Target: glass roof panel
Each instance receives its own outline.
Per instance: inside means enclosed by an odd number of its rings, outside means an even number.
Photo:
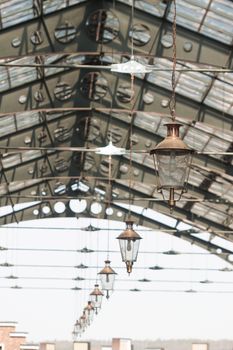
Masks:
[[[228,215],[225,210],[226,208],[224,205],[218,204],[219,211],[214,208],[209,206],[205,206],[207,205],[203,203],[195,203],[192,208],[191,211],[192,212],[199,216],[201,215],[203,217],[219,224],[224,224],[225,220],[227,219]]]
[[[156,16],[159,17],[163,17],[164,14],[166,9],[166,4],[159,0],[135,0],[135,8],[139,9]],[[131,0],[117,0],[120,2],[127,4],[131,4]]]
[[[227,44],[231,45],[233,41],[233,30],[232,26],[233,14],[233,5],[231,1],[226,0],[222,0],[221,3],[217,0],[213,0],[209,9],[207,11],[207,7],[210,1],[204,3],[204,2],[189,0],[180,0],[177,4],[177,24],[187,28],[201,33],[216,40],[220,41]],[[174,5],[172,5],[168,15],[168,20],[173,21],[174,11]],[[192,15],[195,13],[195,16]]]
[[[219,211],[214,209],[210,209],[205,215],[206,218],[210,220],[215,222],[224,224],[225,220],[226,220],[228,215],[222,211]]]
[[[7,205],[9,206],[0,207],[0,217],[10,214],[13,212],[13,209],[11,205]]]
[[[212,137],[209,141],[205,148],[204,147],[205,152],[224,152],[228,150],[230,146],[230,143],[227,141],[221,140],[218,138]],[[216,158],[221,157],[221,155],[215,155]]]
[[[45,14],[48,14],[54,12],[63,8],[64,8],[77,4],[85,2],[86,0],[49,0],[43,0],[43,10]]]
[[[21,23],[25,22],[38,17],[38,13],[37,13],[35,4],[33,0],[11,0],[7,1],[0,1],[0,8],[1,28],[7,28],[15,25]],[[48,14],[54,12],[63,8],[69,7],[73,5],[85,2],[87,0],[43,0],[43,8],[44,14]]]
[[[13,67],[9,66],[5,67],[0,67],[0,91],[5,91],[22,85],[28,83],[38,80],[38,72],[36,67],[23,67],[24,64],[26,65],[35,64],[35,56],[28,56],[19,59],[13,60],[4,60],[4,62],[8,62],[14,64],[21,64],[22,67]],[[65,68],[54,67],[50,67],[44,69],[45,76],[50,76],[56,74],[65,70]],[[45,60],[44,63],[47,64],[55,62],[59,58],[63,57],[60,55],[52,55],[50,56],[45,56]]]
[[[202,34],[213,39],[232,46],[233,38],[233,29],[232,25],[233,17],[233,5],[232,1],[228,0],[177,0],[176,6],[177,8],[177,24],[181,26]],[[150,0],[145,1],[135,1],[135,7],[158,17],[163,17],[166,9],[166,4],[161,1],[157,1],[153,4]],[[170,9],[167,15],[167,19],[173,23],[174,11],[174,6],[172,3]],[[117,0],[120,2],[131,5],[131,0]]]
[[[136,162],[136,163],[144,165],[150,168],[154,168],[154,163],[153,159],[150,155],[140,154],[132,153],[131,157],[132,161]],[[128,154],[127,154],[122,157],[129,159],[130,159],[130,155]]]
[[[30,151],[26,151],[21,154],[16,154],[7,156],[2,159],[2,163],[5,170],[6,169],[13,166],[16,166],[21,163],[24,162],[38,158],[42,156],[43,152],[39,150],[28,150]]]
[[[210,187],[209,186],[209,191],[225,199],[230,200],[233,198],[233,188],[232,184],[228,183],[229,182],[224,181],[220,178],[218,178],[218,181],[213,181]]]
[[[11,0],[0,4],[1,28],[6,28],[15,25],[15,24],[24,22],[34,18],[33,0]]]
[[[137,112],[134,121],[134,125],[139,127],[145,130],[150,130],[154,132],[156,132],[157,129],[161,122],[161,117],[157,115],[152,115],[148,113],[143,113]]]
[[[215,80],[212,87],[204,101],[205,104],[214,108],[218,110],[226,112],[230,114],[233,114],[230,110],[231,105],[232,107],[233,101],[233,85],[232,85],[225,83],[225,84],[219,80]]]
[[[202,151],[208,142],[210,138],[210,136],[209,135],[204,133],[205,132],[201,132],[195,128],[193,128],[189,127],[183,139],[184,139],[185,142],[189,147],[198,151]]]
[[[200,6],[200,5],[193,4],[193,0],[190,4],[190,1],[185,0],[181,0],[177,2],[176,6],[177,20],[177,24],[193,30],[198,31],[201,22],[205,14],[205,8],[201,7]],[[174,13],[174,6],[172,3],[168,16],[168,20],[173,21]],[[195,16],[193,15],[195,12]]]
[[[41,182],[43,180],[39,179],[32,179],[30,180],[20,181],[16,181],[9,183],[8,187],[10,192],[18,191],[24,189],[24,188],[29,186],[36,185],[36,184]],[[7,193],[7,191],[3,192],[6,193]],[[6,190],[6,185],[5,188]],[[1,186],[0,188],[1,190]]]
[[[203,182],[205,178],[204,175],[203,175],[198,171],[194,169],[191,169],[190,172],[189,178],[189,182],[190,184],[198,187]]]

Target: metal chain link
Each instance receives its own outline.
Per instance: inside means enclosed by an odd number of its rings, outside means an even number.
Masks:
[[[176,58],[177,60],[176,53],[177,49],[176,48],[176,0],[173,0],[174,6],[174,11],[173,22],[172,31],[173,49],[173,55],[172,62],[173,60],[172,73],[171,82],[172,88],[172,92],[171,97],[169,103],[169,107],[171,116],[173,121],[175,121],[176,100],[175,96],[176,78]]]

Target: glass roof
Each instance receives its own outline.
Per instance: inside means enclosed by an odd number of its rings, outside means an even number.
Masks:
[[[233,3],[229,0],[176,0],[177,12],[177,24],[188,29],[199,33],[203,35],[232,46],[233,40],[233,30],[232,26],[233,16]],[[159,0],[155,2],[150,0],[135,0],[135,7],[157,17],[161,17],[165,16],[166,4]],[[174,6],[172,2],[170,8],[167,14],[167,19],[173,23],[174,11]],[[127,4],[131,4],[131,0],[116,0]],[[196,16],[192,16],[194,12]]]
[[[176,77],[177,81],[175,91],[179,94],[195,101],[203,103],[213,108],[224,112],[233,115],[233,79],[229,79],[232,74],[228,74],[225,78],[225,74],[219,73],[215,76],[211,73],[207,72],[203,73],[194,71],[190,72],[187,72],[178,72]],[[147,81],[155,85],[160,86],[168,90],[171,90],[172,61],[162,58],[154,58],[154,67],[164,69],[160,71],[153,71],[146,76]],[[199,65],[182,62],[177,64],[177,68],[188,67],[186,68],[198,69]],[[167,67],[171,71],[164,71]],[[205,67],[208,71],[208,66]]]
[[[171,118],[161,102],[164,98],[169,103],[172,63],[170,59],[153,57],[157,49],[156,40],[150,42],[152,31],[142,24],[134,36],[127,19],[122,23],[125,13],[119,14],[124,4],[131,5],[133,0],[99,1],[100,6],[107,4],[108,11],[112,7],[119,18],[120,30],[112,44],[111,28],[105,31],[104,39],[109,39],[108,43],[93,42],[93,37],[87,39],[83,10],[96,10],[97,2],[84,0],[0,0],[1,33],[8,46],[3,53],[7,58],[0,58],[0,91],[3,97],[3,110],[0,116],[0,144],[2,151],[2,181],[0,185],[1,203],[0,212],[1,226],[14,221],[54,217],[46,229],[46,220],[20,223],[3,228],[2,246],[1,265],[0,288],[27,289],[52,288],[87,291],[96,278],[96,265],[106,257],[106,246],[113,251],[113,262],[119,269],[123,269],[115,237],[124,227],[124,221],[130,210],[139,230],[146,232],[141,247],[142,252],[135,267],[134,283],[119,276],[117,289],[128,291],[153,291],[167,284],[167,291],[174,292],[174,280],[178,278],[177,292],[199,291],[205,293],[219,291],[233,293],[231,285],[219,288],[220,281],[232,285],[232,275],[221,277],[227,271],[232,272],[232,265],[228,259],[229,251],[217,256],[217,250],[232,249],[233,217],[232,201],[233,195],[233,177],[230,173],[231,158],[217,152],[232,152],[233,133],[231,123],[233,112],[233,86],[232,73],[221,73],[210,71],[213,67],[178,60],[176,92],[183,114],[177,116],[177,121],[182,123],[181,137],[187,145],[196,150],[188,184],[189,190],[171,213],[158,192],[154,175],[154,162],[148,151],[166,135],[164,123]],[[177,25],[180,32],[211,45],[214,38],[215,44],[226,50],[225,63],[230,56],[229,49],[233,43],[233,3],[229,0],[177,0]],[[149,0],[135,0],[137,20],[160,23],[159,30],[162,35],[166,26],[170,28],[174,9],[171,1]],[[135,58],[139,63],[151,65],[153,71],[148,74],[137,74],[135,81],[135,106],[128,97],[131,91],[130,76],[111,74],[109,64],[128,61],[131,38],[151,50],[139,47]],[[24,28],[24,23],[40,25],[42,17],[63,9],[67,10],[45,18],[49,28],[45,42],[33,43],[32,36],[18,38],[17,29]],[[78,15],[73,27],[80,30],[72,43],[59,41],[65,32],[62,22],[72,15],[75,4]],[[126,154],[109,156],[94,153],[93,148],[101,148],[111,143],[118,149],[127,149]],[[68,98],[60,99],[56,96],[56,87],[64,78],[69,91]],[[97,77],[91,74],[86,86],[84,76],[91,70],[97,70],[100,76],[96,87],[93,82]],[[38,103],[34,94],[45,91],[46,99]],[[109,14],[107,24],[118,23],[118,19]],[[30,96],[32,103],[19,102],[20,97]],[[191,108],[196,109],[188,120],[183,117]],[[92,89],[100,95],[98,100],[91,100]],[[161,264],[163,272],[162,277],[154,277]],[[61,23],[60,33],[55,37],[56,23]],[[74,221],[62,220],[64,216],[74,216]],[[210,287],[206,281],[213,276],[214,283]],[[148,104],[143,99],[145,92],[149,92]],[[211,124],[212,112],[217,122]],[[51,258],[51,251],[61,254]],[[224,229],[231,234],[224,238]],[[131,287],[125,287],[124,282],[131,283]],[[147,281],[155,284],[144,287]],[[19,56],[12,57],[12,53],[18,52]],[[207,70],[202,72],[197,70],[201,67]],[[155,253],[151,247],[160,248]],[[86,229],[92,225],[97,229]],[[21,51],[26,55],[19,58]],[[23,44],[17,46],[17,39]],[[117,95],[123,95],[121,102]],[[162,226],[165,232],[158,232]],[[189,261],[183,257],[188,254]],[[59,90],[58,95],[66,92]],[[37,232],[31,229],[37,226]],[[20,234],[20,242],[16,238]]]
[[[39,16],[39,8],[37,8],[33,0],[0,0],[0,5],[1,29],[8,28],[17,24],[25,22],[30,20]],[[54,12],[63,8],[66,8],[73,5],[85,2],[87,0],[43,0],[43,10],[44,14],[48,14]]]

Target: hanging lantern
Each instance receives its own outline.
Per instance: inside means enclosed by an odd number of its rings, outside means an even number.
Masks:
[[[98,311],[101,307],[102,299],[104,294],[102,292],[99,288],[99,285],[97,284],[95,284],[95,288],[94,289],[90,294],[90,300],[95,310],[96,314],[98,314]]]
[[[153,149],[149,152],[154,156],[155,170],[157,165],[157,171],[156,171],[158,182],[158,191],[161,191],[163,196],[164,200],[168,201],[168,203],[171,209],[175,206],[176,201],[180,199],[183,193],[187,191],[187,183],[189,175],[192,159],[192,155],[194,151],[188,148],[186,144],[180,139],[179,134],[179,128],[183,125],[175,122],[165,124],[167,128],[167,135],[165,139],[161,142]]]
[[[81,317],[79,318],[79,322],[81,326],[82,331],[84,331],[88,324],[87,322],[87,318],[84,311],[83,312],[83,313]]]
[[[129,274],[132,272],[132,268],[133,264],[137,259],[137,258],[139,247],[140,240],[141,238],[139,234],[133,230],[133,221],[128,220],[127,222],[126,220],[126,228],[117,238],[119,241],[122,258],[122,262],[123,261],[126,263],[127,271]]]
[[[79,321],[77,320],[74,326],[74,328],[72,334],[74,339],[75,339],[79,336],[80,336],[83,331],[83,330]]]
[[[106,297],[108,300],[109,296],[109,291],[112,290],[113,290],[115,278],[115,276],[117,273],[111,268],[109,259],[105,261],[105,266],[98,274],[100,275],[100,279],[102,287],[102,290],[106,290]]]
[[[90,325],[91,321],[92,322],[94,314],[94,306],[93,306],[91,301],[88,301],[88,303],[86,307],[84,309],[84,313],[86,317],[88,325]]]

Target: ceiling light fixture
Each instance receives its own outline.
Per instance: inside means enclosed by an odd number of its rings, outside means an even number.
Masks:
[[[110,295],[109,296],[109,291],[112,291],[114,287],[115,277],[117,273],[111,268],[110,264],[110,260],[106,260],[105,263],[105,267],[97,274],[100,275],[100,279],[102,288],[102,290],[106,290],[106,298],[109,299]]]
[[[104,295],[100,289],[98,284],[95,284],[95,288],[94,289],[90,294],[90,301],[91,301],[93,306],[95,310],[96,315],[97,314],[101,307],[103,295]]]
[[[101,155],[106,155],[110,156],[115,155],[122,155],[126,154],[126,149],[117,147],[113,145],[112,141],[110,140],[107,146],[103,147],[96,148],[95,153]]]
[[[116,238],[119,240],[120,248],[122,259],[122,261],[126,263],[127,271],[129,275],[132,271],[133,264],[137,259],[137,257],[139,249],[139,245],[141,237],[133,228],[133,221],[129,220],[127,221],[126,222],[126,229]]]
[[[152,66],[151,68],[147,65],[143,65],[143,64],[135,60],[134,56],[132,56],[129,58],[131,59],[126,62],[122,63],[114,64],[111,65],[111,72],[123,73],[134,74],[144,74],[152,72]]]
[[[123,73],[127,73],[132,75],[137,74],[143,74],[152,72],[152,67],[148,66],[150,65],[145,65],[137,61],[134,56],[134,48],[133,37],[133,33],[135,29],[134,22],[134,1],[136,0],[132,0],[131,15],[132,20],[131,27],[132,34],[131,47],[131,54],[130,59],[126,62],[115,64],[111,64],[110,69],[112,72]]]
[[[86,318],[88,326],[89,325],[90,325],[93,320],[94,314],[95,309],[91,301],[88,301],[88,303],[86,307],[84,309],[84,314]]]
[[[102,287],[102,290],[106,290],[106,297],[108,300],[110,296],[108,292],[113,291],[115,279],[116,272],[112,269],[110,265],[109,254],[109,218],[107,219],[108,224],[107,239],[107,258],[105,262],[105,267],[97,274],[100,275],[100,279]],[[106,213],[110,208],[112,192],[111,180],[112,174],[111,175],[112,165],[112,158],[111,154],[108,154],[108,163],[109,167],[108,172],[108,188],[106,193],[108,194],[108,200],[107,204]],[[109,144],[110,144],[114,147],[112,144],[112,135],[110,132],[110,140]]]
[[[173,62],[172,79],[171,83],[172,87],[172,93],[169,105],[172,121],[164,125],[167,127],[167,135],[163,141],[158,144],[155,148],[150,151],[150,154],[153,155],[157,179],[158,191],[162,193],[164,200],[167,201],[171,211],[175,205],[176,201],[180,200],[183,193],[187,191],[187,186],[193,152],[182,140],[179,135],[179,129],[183,125],[175,122],[175,110],[176,104],[175,97],[176,77],[175,79],[176,61],[176,0],[173,0],[174,8],[173,31]]]
[[[74,325],[73,331],[72,334],[74,340],[76,340],[78,336],[81,336],[81,332],[82,334],[84,330],[81,325],[80,321],[77,320],[75,324]]]

